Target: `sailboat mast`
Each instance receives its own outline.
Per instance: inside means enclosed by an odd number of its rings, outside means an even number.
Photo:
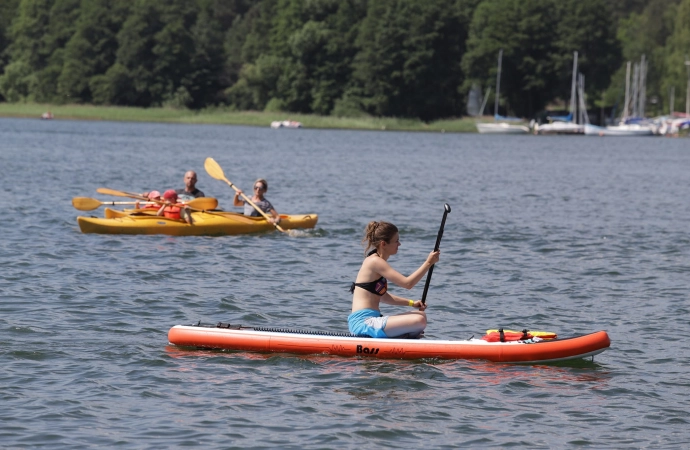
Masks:
[[[576,89],[577,65],[578,53],[576,50],[574,53],[573,68],[571,86],[571,94],[570,111],[572,120],[577,120],[575,119],[576,111]]]
[[[500,49],[498,59],[498,68],[496,84],[495,101],[494,114],[494,118],[498,117],[499,96],[500,90],[500,84],[502,64],[502,59],[503,49]]]
[[[625,122],[629,115],[630,99],[630,82],[631,62],[629,61],[627,62],[626,75],[625,100],[623,113],[622,116],[622,122]]]
[[[639,85],[638,92],[639,90],[638,107],[639,117],[645,117],[646,95],[646,84],[648,63],[644,54],[641,56],[640,71]]]

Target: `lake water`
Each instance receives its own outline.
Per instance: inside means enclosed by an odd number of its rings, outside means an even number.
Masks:
[[[211,448],[681,448],[690,446],[688,426],[690,353],[686,342],[690,304],[690,139],[515,136],[275,129],[247,127],[0,119],[0,175],[5,187],[1,202],[4,226],[0,246],[0,441],[5,448],[172,448],[200,446]],[[402,248],[389,262],[404,274],[418,268],[434,245],[446,201],[451,208],[429,294],[427,339],[466,339],[497,327],[556,331],[561,337],[606,329],[613,346],[593,360],[552,365],[507,365],[478,361],[389,361],[321,356],[272,355],[179,349],[167,343],[167,331],[175,324],[228,322],[243,325],[345,331],[351,300],[348,288],[363,258],[362,231],[369,220],[388,220],[400,226]],[[232,188],[204,173],[203,161],[211,155],[230,180],[248,192],[258,176],[269,180],[267,196],[281,213],[319,213],[318,227],[294,237],[275,233],[222,237],[113,236],[80,234],[77,215],[103,215],[101,210],[81,214],[70,205],[74,196],[113,200],[96,193],[98,187],[137,192],[181,187],[185,170],[198,171],[198,187],[231,210]],[[391,286],[391,292],[419,299],[424,282],[409,292]],[[403,311],[383,304],[385,314]]]

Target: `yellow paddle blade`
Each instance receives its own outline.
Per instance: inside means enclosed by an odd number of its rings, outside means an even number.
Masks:
[[[189,201],[187,205],[194,209],[203,210],[209,210],[216,209],[218,205],[218,201],[214,198],[204,197],[199,197],[201,198],[196,198]]]
[[[96,192],[106,195],[134,198],[145,200],[149,200],[148,198],[135,193],[132,193],[105,188],[98,188]]]
[[[204,166],[208,174],[213,178],[219,180],[227,181],[222,168],[220,166],[213,158],[209,157],[205,161]]]
[[[72,199],[72,203],[75,208],[82,211],[88,211],[96,209],[101,206],[101,201],[92,198],[80,197],[75,197]]]

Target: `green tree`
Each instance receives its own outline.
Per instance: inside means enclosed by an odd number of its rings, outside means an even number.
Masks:
[[[649,0],[641,13],[632,13],[627,18],[619,20],[617,34],[622,50],[622,57],[618,70],[612,73],[611,81],[605,95],[605,104],[610,105],[618,104],[617,111],[622,109],[622,101],[624,97],[626,66],[628,61],[639,62],[642,55],[645,55],[648,65],[646,85],[647,98],[650,103],[647,111],[651,114],[656,114],[668,111],[667,93],[663,83],[664,76],[667,72],[667,53],[665,49],[666,43],[674,28],[674,21],[679,0]]]
[[[94,76],[103,75],[115,62],[118,45],[117,34],[123,23],[128,13],[129,0],[83,0],[81,6],[75,33],[65,46],[64,61],[61,72],[58,78],[58,93],[61,97],[74,102],[90,102],[94,100],[90,87],[90,82]]]
[[[473,16],[467,41],[467,50],[461,63],[467,78],[463,88],[467,89],[476,82],[483,86],[494,86],[497,72],[497,57],[499,50],[503,49],[502,74],[500,95],[505,109],[499,113],[513,114],[523,117],[531,117],[540,110],[559,93],[559,78],[554,62],[554,55],[557,51],[553,24],[558,22],[556,1],[551,0],[484,0],[477,8]]]
[[[686,104],[685,104],[688,86],[690,82],[690,65],[690,25],[690,0],[683,0],[675,11],[672,32],[668,38],[665,50],[666,61],[665,68],[666,68],[665,75],[662,81],[662,92],[668,92],[671,87],[675,87],[675,96],[678,101],[673,105],[677,111],[686,111]]]
[[[38,83],[36,73],[46,66],[47,59],[50,54],[43,39],[44,32],[47,28],[50,16],[50,9],[53,5],[54,0],[21,0],[17,9],[17,13],[10,27],[9,33],[11,42],[6,51],[10,61],[5,67],[4,73],[0,78],[0,92],[9,101],[13,102],[31,99],[33,91]]]
[[[189,72],[182,77],[180,84],[188,91],[191,98],[188,106],[195,108],[200,108],[207,105],[218,103],[221,99],[222,89],[225,87],[222,82],[223,78],[225,54],[223,44],[223,31],[221,27],[221,21],[214,15],[214,11],[211,7],[211,2],[205,0],[201,5],[201,9],[191,30],[194,48],[191,56]]]
[[[119,95],[111,99],[111,103],[128,104],[134,97],[134,104],[140,106],[154,106],[169,102],[178,106],[191,106],[194,102],[190,93],[190,89],[195,69],[190,62],[194,59],[196,52],[194,36],[192,29],[198,14],[198,4],[184,0],[168,0],[154,3],[144,0],[139,0],[132,5],[131,13],[118,34],[117,69],[110,73],[106,73],[106,78],[118,83],[121,88],[131,84],[128,89],[113,89],[109,91],[124,93],[129,90],[133,93],[123,97]],[[103,93],[109,89],[101,89]]]
[[[272,50],[287,62],[277,84],[276,95],[280,102],[289,111],[312,112],[325,115],[330,113],[337,99],[342,96],[344,88],[352,73],[351,65],[357,50],[354,44],[357,31],[357,25],[366,14],[366,2],[358,0],[343,1],[327,0],[303,4],[298,1],[292,0],[293,17],[285,27],[278,26],[272,40]]]
[[[612,73],[619,67],[621,60],[621,49],[612,25],[611,17],[612,13],[606,0],[562,0],[557,3],[559,10],[557,15],[560,19],[556,28],[555,51],[553,56],[555,72],[558,76],[559,86],[563,86],[563,90],[569,89],[572,75],[572,56],[574,51],[578,51],[578,71],[586,75],[586,89],[592,98],[600,98],[602,93],[609,85]]]
[[[263,109],[270,97],[266,90],[272,86],[264,86],[262,82],[261,70],[256,67],[257,61],[261,55],[266,54],[270,51],[270,42],[269,38],[277,2],[273,0],[263,0],[253,5],[243,14],[238,14],[233,22],[232,26],[226,33],[224,44],[226,59],[225,64],[224,79],[230,87],[225,90],[226,101],[240,110]]]
[[[19,3],[19,0],[0,0],[0,75],[4,72],[4,68],[8,62],[8,56],[6,50],[10,42],[10,28],[12,21],[16,14]],[[0,94],[0,101],[3,99],[2,94]]]
[[[356,52],[354,41],[357,25],[366,12],[366,0],[325,0],[306,2],[298,0],[283,0],[275,2],[270,0],[261,4],[248,13],[246,20],[237,30],[250,30],[242,45],[241,58],[236,50],[231,53],[234,66],[240,60],[244,61],[237,82],[226,91],[230,102],[239,108],[269,109],[327,114],[332,110],[336,100],[341,96],[352,71],[351,62]],[[238,42],[238,32],[232,32],[234,42]]]
[[[38,67],[35,74],[37,82],[32,89],[32,95],[35,100],[41,102],[54,102],[61,103],[70,100],[58,95],[57,82],[63,66],[65,45],[69,41],[75,30],[75,24],[79,15],[79,8],[80,0],[56,0],[50,10],[49,21],[42,37],[45,62],[44,67]]]
[[[456,114],[461,111],[462,98],[457,88],[462,81],[460,62],[464,51],[464,44],[467,28],[457,2],[449,0],[426,2],[406,0],[384,0],[369,3],[367,15],[362,23],[357,40],[359,51],[354,62],[354,84],[347,94],[360,101],[363,108],[371,114],[421,118],[427,120]]]

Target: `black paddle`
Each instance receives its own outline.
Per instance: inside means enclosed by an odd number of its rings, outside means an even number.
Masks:
[[[440,242],[442,238],[447,215],[452,211],[450,207],[446,202],[444,205],[444,213],[440,228],[437,236],[437,240],[433,251],[438,251],[440,247]],[[429,269],[421,301],[425,305],[426,298],[430,283],[434,267],[433,264]]]

